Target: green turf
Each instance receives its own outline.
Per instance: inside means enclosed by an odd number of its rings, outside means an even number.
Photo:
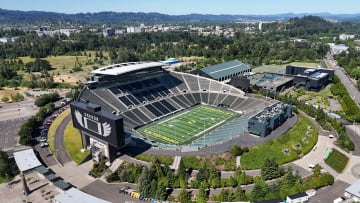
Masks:
[[[257,67],[253,69],[252,68],[252,72],[257,73],[272,72],[270,73],[285,73],[286,65],[262,65],[264,66]]]
[[[196,139],[200,137],[206,132],[207,132],[229,120],[234,118],[239,114],[225,109],[213,107],[203,105],[199,105],[185,111],[170,117],[151,124],[143,127],[138,130],[141,134],[150,139],[152,139],[162,143],[169,144],[177,144],[175,145],[187,144]]]
[[[73,127],[73,123],[71,120],[66,127],[65,131],[64,132],[64,145],[66,150],[71,158],[75,163],[79,164],[90,154],[89,150],[86,151],[82,153],[81,151],[82,147],[81,135],[78,129],[77,129]]]
[[[326,165],[327,163],[328,165],[339,173],[341,173],[343,171],[347,164],[349,159],[348,157],[337,150],[335,149],[333,149],[333,151],[330,155],[325,161]]]

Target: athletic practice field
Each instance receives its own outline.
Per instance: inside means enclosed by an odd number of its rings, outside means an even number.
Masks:
[[[183,144],[187,144],[203,135],[205,132],[209,131],[214,128],[223,124],[227,121],[232,119],[238,116],[238,114],[234,112],[225,109],[202,105],[199,105],[179,113],[175,115],[165,119],[160,120],[148,125],[137,130],[148,139],[155,140],[162,143],[179,145]]]

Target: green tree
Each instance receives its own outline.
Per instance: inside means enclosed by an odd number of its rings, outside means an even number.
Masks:
[[[166,200],[167,196],[167,193],[166,188],[167,182],[166,178],[164,178],[159,181],[158,182],[156,193],[155,197],[160,200]]]
[[[234,146],[233,144],[233,146],[230,151],[230,153],[233,155],[231,156],[237,157],[235,156],[240,156],[244,153],[243,152],[240,146],[239,146],[235,144]]]
[[[0,151],[0,177],[6,179],[7,179],[12,175],[9,164],[8,159],[8,157],[6,153],[2,151]]]
[[[156,179],[153,179],[151,182],[151,190],[150,188],[151,192],[151,197],[156,197],[158,183]]]
[[[235,190],[234,195],[234,200],[237,201],[247,201],[248,199],[245,193],[241,187],[241,185],[238,185]]]
[[[196,202],[199,203],[206,203],[208,199],[208,194],[206,190],[209,188],[207,188],[207,184],[206,182],[202,182],[201,181],[199,190],[196,196]]]
[[[180,192],[177,197],[177,200],[182,203],[190,203],[191,201],[191,197],[188,191],[187,192],[185,188],[182,188]]]
[[[276,161],[275,158],[266,158],[264,162],[262,167],[261,168],[261,176],[266,180],[267,180],[279,177],[281,176],[281,169],[279,165]]]
[[[153,179],[150,179],[150,170],[146,167],[144,167],[142,172],[139,178],[138,183],[139,193],[145,197],[151,197],[151,180]]]
[[[178,170],[177,169],[177,174],[179,178],[179,179],[184,180],[186,179],[186,169],[184,165],[182,158],[179,163]]]

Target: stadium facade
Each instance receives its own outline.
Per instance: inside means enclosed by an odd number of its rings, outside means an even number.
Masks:
[[[85,86],[71,109],[75,127],[79,129],[83,138],[83,147],[89,147],[107,157],[112,161],[116,155],[116,151],[129,144],[136,145],[139,140],[146,142],[151,145],[159,145],[152,140],[136,130],[141,127],[176,114],[197,105],[205,105],[229,109],[241,116],[224,124],[212,132],[208,132],[205,138],[200,137],[187,146],[202,147],[209,144],[208,139],[215,143],[221,143],[246,131],[248,118],[267,106],[272,105],[274,101],[267,101],[257,98],[247,97],[244,92],[230,85],[197,75],[168,71],[162,68],[163,64],[156,62],[132,62],[106,66],[93,71],[94,76]],[[136,142],[131,142],[131,137],[135,138]],[[161,140],[161,136],[156,139],[154,140]],[[115,130],[109,133],[109,129]]]

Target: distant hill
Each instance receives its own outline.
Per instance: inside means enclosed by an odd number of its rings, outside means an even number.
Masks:
[[[19,24],[29,25],[50,24],[66,25],[83,24],[136,24],[143,23],[148,24],[171,23],[209,22],[232,22],[252,20],[287,20],[296,17],[302,17],[306,15],[320,16],[320,17],[329,19],[345,21],[356,20],[360,20],[360,14],[341,14],[319,13],[306,13],[296,14],[290,13],[271,15],[222,15],[200,14],[176,15],[171,15],[156,13],[143,13],[121,12],[108,12],[88,13],[68,14],[51,12],[37,11],[26,11],[6,10],[0,8],[0,25]]]

